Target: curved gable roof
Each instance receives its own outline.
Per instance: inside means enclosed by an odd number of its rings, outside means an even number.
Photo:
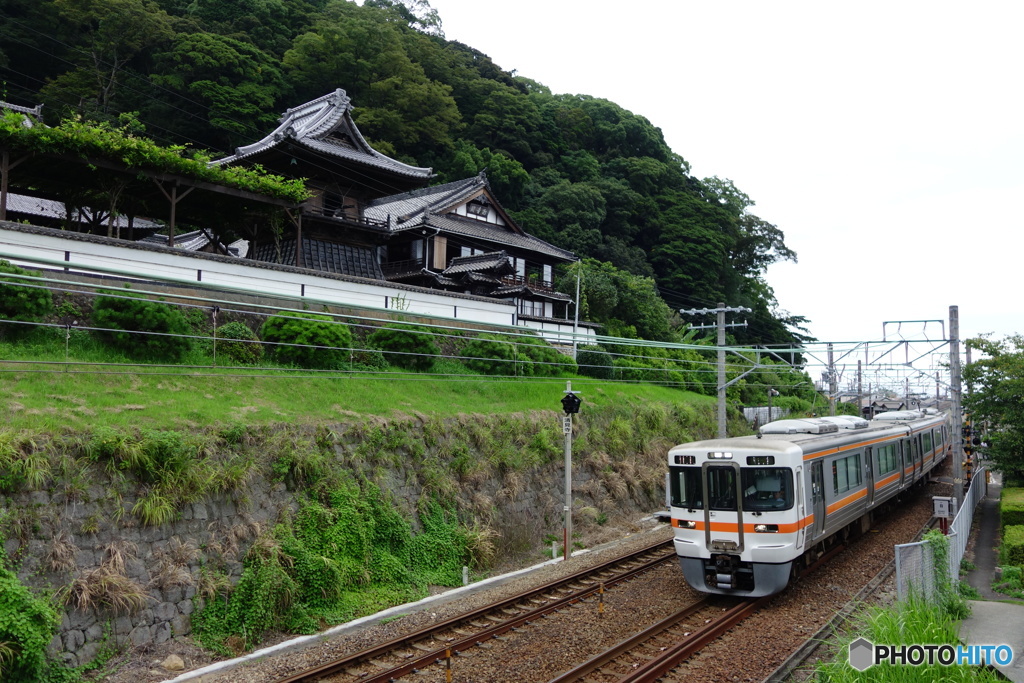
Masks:
[[[391,158],[373,149],[361,134],[351,116],[353,105],[344,90],[338,89],[333,92],[296,107],[286,110],[277,128],[263,139],[249,145],[237,148],[234,155],[215,160],[210,163],[220,165],[234,163],[273,148],[286,140],[320,153],[365,164],[400,175],[426,180],[433,176],[432,169],[412,166]]]

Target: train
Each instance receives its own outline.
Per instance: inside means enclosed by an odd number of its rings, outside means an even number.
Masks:
[[[849,416],[777,420],[761,426],[755,435],[698,441],[675,446],[668,451],[668,480],[666,489],[675,547],[685,579],[693,588],[708,593],[753,597],[771,595],[784,589],[796,573],[816,560],[832,545],[869,529],[875,516],[901,502],[903,493],[927,480],[937,465],[952,453],[950,415],[931,409],[924,411],[892,411],[876,415],[872,420]]]

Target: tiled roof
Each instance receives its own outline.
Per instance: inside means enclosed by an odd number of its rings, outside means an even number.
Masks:
[[[58,201],[11,193],[7,197],[7,211],[51,219],[64,220],[66,216],[65,204]],[[146,219],[136,217],[133,222],[133,228],[141,230],[161,229],[162,225]],[[115,217],[114,225],[123,228],[128,228],[128,217],[120,215]],[[85,206],[84,211],[91,212],[89,208]]]
[[[496,297],[501,296],[522,296],[534,298],[543,298],[555,301],[571,301],[571,296],[559,292],[541,289],[535,289],[523,284],[510,285],[497,288],[490,293],[490,296]]]
[[[386,222],[390,217],[395,221],[393,231],[399,231],[428,226],[446,233],[539,253],[564,261],[575,261],[575,255],[570,251],[559,248],[524,232],[516,226],[501,226],[470,218],[465,218],[449,212],[482,191],[489,188],[485,174],[480,174],[471,178],[380,198],[370,203],[365,210],[365,216]]]
[[[422,224],[424,213],[437,214],[450,210],[466,201],[476,193],[487,187],[486,177],[479,175],[471,178],[414,190],[377,199],[369,203],[365,210],[365,215],[385,222],[390,215],[394,218],[396,231],[417,227]]]
[[[384,279],[373,249],[311,239],[303,239],[303,267],[310,269],[339,274],[380,280]],[[282,240],[280,247],[280,259],[278,259],[278,250],[271,244],[261,245],[254,250],[252,258],[256,260],[295,265],[295,239]]]
[[[352,102],[343,89],[339,89],[297,107],[288,109],[279,120],[280,124],[274,131],[259,141],[236,149],[234,155],[213,161],[212,164],[231,164],[276,146],[283,141],[291,141],[320,153],[355,161],[402,175],[426,180],[432,176],[432,169],[412,166],[386,156],[373,149],[360,133],[351,116]]]
[[[514,268],[509,260],[508,254],[504,251],[456,257],[451,260],[448,267],[442,273],[448,276],[462,273],[489,271],[497,275],[510,274],[514,272]]]
[[[471,219],[467,219],[455,216],[431,216],[427,225],[439,229],[445,233],[458,235],[505,246],[536,252],[565,261],[575,261],[576,257],[572,252],[555,246],[531,235],[523,233],[515,233],[498,226]]]
[[[463,275],[463,281],[469,284],[484,284],[496,286],[501,284],[501,280],[497,277],[493,277],[485,273],[477,272],[468,272]]]
[[[211,243],[211,239],[201,230],[189,232],[175,235],[175,240],[174,248],[179,248],[188,251],[199,251]],[[229,245],[218,244],[215,253],[224,254],[226,249],[228,255],[243,258],[248,250],[248,242],[244,240],[238,240]],[[169,237],[165,234],[155,234],[137,241],[144,243],[155,244],[168,247]]]
[[[43,105],[39,104],[32,108],[16,105],[2,101],[0,101],[0,110],[4,109],[27,115],[23,123],[25,127],[31,128],[38,122],[37,118],[41,116]]]
[[[423,268],[416,270],[389,274],[385,277],[389,281],[395,281],[399,282],[409,280],[416,280],[425,278],[440,287],[459,287],[463,285],[459,281],[446,277],[439,273]]]

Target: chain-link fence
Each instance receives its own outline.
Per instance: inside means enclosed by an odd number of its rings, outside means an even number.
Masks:
[[[935,571],[946,571],[951,581],[958,580],[960,564],[965,552],[973,520],[974,510],[986,493],[986,468],[979,468],[973,478],[962,506],[951,524],[948,537],[949,543],[948,568],[936,568],[931,546],[925,541],[895,546],[895,566],[898,600],[905,600],[913,593],[919,594],[929,600],[936,598],[939,584]]]

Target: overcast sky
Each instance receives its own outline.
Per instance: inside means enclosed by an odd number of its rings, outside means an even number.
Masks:
[[[950,305],[959,306],[960,336],[1024,334],[1024,299],[1020,200],[1024,186],[1024,113],[1022,87],[1024,4],[1008,2],[690,2],[682,0],[430,0],[442,18],[445,35],[487,53],[499,66],[545,84],[556,93],[577,93],[606,98],[647,119],[662,130],[669,145],[691,164],[694,176],[729,178],[757,203],[752,212],[779,227],[800,261],[773,266],[766,275],[783,310],[810,318],[809,331],[822,342],[881,340],[884,321],[948,320]],[[943,337],[938,323],[904,325],[905,335]]]

